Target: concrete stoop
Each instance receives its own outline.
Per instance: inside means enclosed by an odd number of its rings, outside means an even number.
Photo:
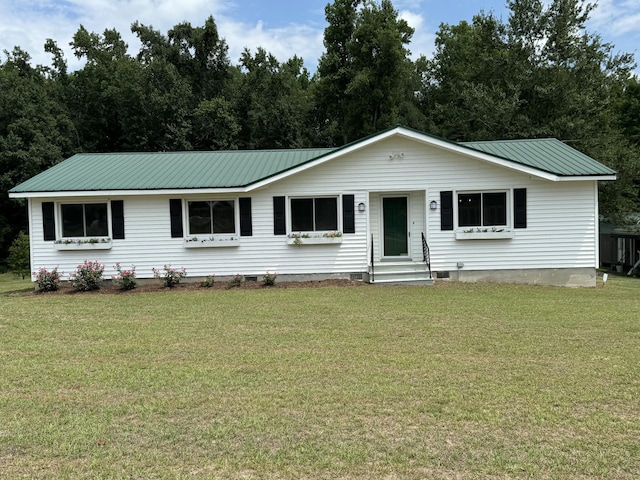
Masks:
[[[434,280],[430,275],[425,263],[405,261],[406,262],[380,262],[374,265],[374,272],[372,273],[370,268],[368,273],[363,280],[369,283],[378,284],[401,285],[433,285]]]

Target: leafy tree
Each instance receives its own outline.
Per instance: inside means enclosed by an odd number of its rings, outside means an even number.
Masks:
[[[69,89],[70,106],[75,115],[74,119],[86,150],[107,152],[111,151],[185,149],[191,148],[188,138],[190,133],[188,100],[191,96],[190,88],[177,72],[176,67],[162,59],[146,65],[126,54],[127,48],[117,31],[107,29],[102,36],[88,32],[81,26],[71,43],[76,56],[85,58],[87,62],[84,68],[71,76]]]
[[[239,127],[232,104],[234,92],[229,86],[233,79],[226,41],[219,36],[214,19],[210,15],[202,27],[192,27],[190,23],[181,23],[171,28],[166,36],[150,27],[136,22],[131,28],[141,41],[142,45],[138,58],[148,72],[161,69],[166,72],[156,78],[169,77],[170,81],[156,85],[156,92],[150,96],[155,101],[165,105],[165,113],[159,111],[154,117],[169,122],[171,117],[177,120],[166,126],[166,131],[174,133],[166,135],[176,140],[172,143],[183,149],[237,148]],[[172,105],[177,111],[170,112]],[[164,142],[168,149],[170,142]]]
[[[186,22],[175,25],[165,36],[151,27],[135,22],[130,29],[136,34],[142,43],[142,48],[137,58],[144,63],[151,63],[157,60],[163,60],[175,66],[179,75],[188,81],[194,96],[194,106],[201,101],[220,96],[229,78],[230,62],[228,56],[228,47],[225,40],[220,37],[213,16],[208,16],[203,27],[192,27],[190,23]]]
[[[241,127],[239,148],[284,148],[308,146],[309,131],[308,122],[310,115],[309,76],[300,58],[295,56],[282,64],[271,54],[259,47],[254,56],[246,48],[241,57],[241,66],[245,73],[240,77],[236,100],[238,116]]]
[[[138,149],[157,151],[172,150],[188,150],[193,148],[191,137],[192,126],[191,122],[192,110],[190,103],[192,95],[188,80],[181,77],[174,66],[164,61],[157,61],[143,67],[142,76],[142,99],[145,137],[137,145]]]
[[[8,265],[10,270],[20,275],[23,280],[30,273],[30,245],[29,236],[22,231],[21,230],[13,242],[9,249]]]
[[[357,9],[363,0],[336,0],[331,4],[327,4],[325,8],[325,14],[328,25],[324,32],[324,45],[326,49],[320,59],[315,79],[314,94],[316,106],[318,110],[318,123],[323,140],[330,144],[336,144],[347,143],[349,139],[348,133],[342,129],[348,123],[347,116],[346,93],[350,83],[355,74],[349,46],[353,40],[357,15]]]
[[[629,141],[636,145],[640,146],[640,83],[637,77],[631,77],[626,84],[623,91],[617,108],[620,125],[624,135]]]
[[[237,120],[232,104],[224,98],[216,98],[209,100],[203,100],[194,112],[193,121],[193,127],[194,145],[195,149],[212,150],[222,150],[237,149],[238,145],[238,138],[241,128]]]
[[[8,199],[8,190],[31,177],[52,166],[71,154],[75,149],[76,132],[61,98],[61,90],[58,77],[52,78],[50,69],[43,67],[31,67],[30,56],[17,46],[11,53],[5,51],[6,61],[0,65],[0,258],[7,258],[9,244],[19,231],[27,228],[24,203]]]
[[[342,144],[398,123],[419,127],[422,120],[420,113],[415,109],[416,68],[409,58],[408,46],[414,31],[405,20],[400,19],[390,0],[375,1],[337,0],[324,8],[329,25],[324,32],[324,42],[326,49],[319,62],[314,95],[317,108],[316,115],[322,141],[329,144]]]
[[[74,53],[79,59],[84,58],[86,62],[84,68],[71,75],[69,89],[69,103],[82,143],[83,150],[105,152],[131,149],[144,134],[138,121],[142,111],[142,66],[127,54],[127,45],[117,31],[106,29],[103,35],[89,32],[81,25],[71,43]]]
[[[429,102],[427,112],[441,128],[440,134],[452,139],[506,138],[552,136],[564,139],[591,138],[596,129],[609,128],[615,123],[611,106],[620,88],[620,81],[628,77],[633,64],[631,55],[612,56],[612,45],[602,43],[599,36],[587,33],[584,25],[593,6],[580,0],[555,0],[546,8],[541,0],[513,0],[508,3],[511,10],[508,24],[501,23],[491,13],[475,15],[472,24],[462,22],[456,26],[443,25],[437,35],[435,56],[432,61],[424,96]]]

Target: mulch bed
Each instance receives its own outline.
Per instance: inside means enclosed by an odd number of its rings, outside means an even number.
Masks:
[[[163,287],[159,282],[147,282],[140,284],[133,290],[122,290],[114,286],[108,285],[103,285],[100,289],[86,292],[75,290],[68,285],[62,285],[57,291],[51,292],[43,292],[32,290],[24,292],[19,292],[19,296],[52,295],[85,295],[90,294],[97,295],[129,295],[141,293],[179,291],[200,290],[204,291],[211,290],[243,290],[309,288],[336,287],[365,287],[370,285],[362,281],[341,279],[331,279],[329,280],[276,282],[271,286],[266,286],[260,281],[244,281],[238,286],[231,286],[226,280],[218,281],[209,287],[201,287],[199,282],[187,282],[181,283],[172,288]]]

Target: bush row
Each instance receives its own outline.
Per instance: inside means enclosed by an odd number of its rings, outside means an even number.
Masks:
[[[96,261],[86,261],[78,265],[76,271],[68,275],[71,287],[78,291],[88,291],[100,289],[103,279],[104,265]],[[42,267],[34,274],[39,291],[54,291],[58,290],[62,274],[57,267],[51,270]],[[152,268],[155,278],[161,281],[164,287],[172,288],[179,284],[181,280],[187,276],[186,268],[175,268],[169,264],[160,269]],[[138,284],[134,265],[129,269],[123,269],[119,262],[114,267],[118,274],[111,277],[113,284],[123,290],[130,290],[136,288]],[[278,274],[267,272],[262,276],[262,281],[265,286],[274,286]],[[229,287],[236,287],[242,285],[243,275],[237,274],[228,280]],[[201,287],[212,287],[215,281],[215,275],[211,274],[199,283]]]

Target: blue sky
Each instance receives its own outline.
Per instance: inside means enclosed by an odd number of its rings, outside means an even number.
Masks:
[[[169,28],[185,20],[199,27],[209,15],[213,15],[221,35],[228,41],[230,61],[236,63],[245,46],[253,51],[260,45],[283,61],[296,54],[303,58],[308,69],[314,72],[319,57],[323,51],[322,36],[325,27],[324,8],[329,0],[12,0],[0,0],[0,50],[12,50],[14,45],[18,45],[32,56],[34,64],[50,65],[50,56],[43,51],[46,38],[53,38],[64,51],[71,69],[81,66],[67,46],[81,23],[90,31],[101,33],[107,28],[116,28],[130,46],[130,53],[135,54],[138,48],[137,41],[130,31],[130,24],[137,20],[166,34]],[[463,20],[468,20],[481,11],[491,11],[507,20],[506,0],[395,0],[394,6],[416,31],[410,49],[414,57],[420,54],[431,56],[434,46],[434,39],[440,23],[456,24]],[[590,31],[599,33],[605,41],[615,45],[615,51],[634,53],[640,58],[638,47],[640,43],[640,0],[599,0],[588,26]]]

